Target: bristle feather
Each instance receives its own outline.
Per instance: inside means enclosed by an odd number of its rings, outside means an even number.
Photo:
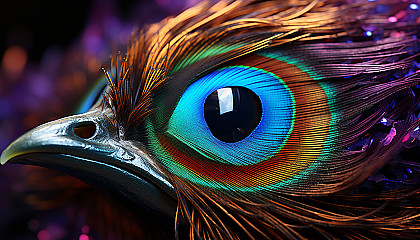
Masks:
[[[117,129],[123,128],[128,132],[144,131],[148,133],[149,149],[159,159],[158,163],[171,179],[178,197],[176,221],[187,220],[190,239],[200,238],[207,239],[274,238],[303,239],[307,237],[362,239],[372,236],[386,236],[391,233],[401,237],[413,237],[419,227],[419,204],[413,203],[420,195],[419,189],[389,191],[376,197],[366,194],[344,195],[386,164],[402,146],[404,137],[419,124],[412,111],[419,101],[408,92],[410,88],[420,83],[420,72],[390,79],[394,73],[406,73],[418,56],[411,48],[418,45],[418,40],[409,37],[387,38],[388,30],[383,40],[348,43],[342,42],[326,43],[320,40],[341,38],[351,36],[360,37],[360,27],[368,21],[372,3],[348,3],[343,5],[341,1],[293,1],[222,1],[211,6],[204,1],[176,17],[154,24],[134,35],[129,44],[126,58],[116,57],[111,63],[117,76],[105,74],[111,89],[106,98],[114,113],[113,121]],[[170,121],[187,88],[209,74],[225,69],[232,70],[242,69],[226,77],[245,78],[247,71],[259,69],[257,76],[273,74],[283,81],[295,99],[296,122],[285,145],[279,151],[279,158],[249,164],[247,154],[238,157],[243,165],[228,164],[210,149],[173,132],[168,133]],[[391,126],[396,135],[377,136],[371,130],[382,118],[395,115],[402,118]],[[367,141],[361,150],[350,150],[348,146],[363,138]],[[383,26],[386,16],[376,17],[374,24]],[[265,151],[256,149],[252,154],[257,155]],[[404,98],[395,103],[396,96]],[[355,16],[355,9],[363,10]],[[270,79],[260,77],[260,82]],[[289,160],[289,166],[281,165]],[[258,164],[265,166],[257,169]],[[214,83],[220,79],[211,79]]]

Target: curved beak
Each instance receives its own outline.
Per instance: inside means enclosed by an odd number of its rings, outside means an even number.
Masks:
[[[67,117],[44,124],[28,132],[17,139],[6,148],[1,155],[1,164],[9,163],[36,165],[58,170],[91,184],[110,190],[119,192],[133,200],[139,205],[156,213],[171,217],[175,216],[176,206],[176,197],[173,187],[162,172],[157,168],[155,162],[139,142],[121,140],[117,137],[117,132],[107,118],[105,114],[109,114],[109,110],[103,110],[96,108],[86,113]]]

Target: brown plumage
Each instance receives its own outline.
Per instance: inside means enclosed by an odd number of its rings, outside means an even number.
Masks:
[[[368,23],[381,26],[385,37],[388,36],[393,26],[385,24],[387,16],[371,15],[375,3],[357,3],[345,4],[339,1],[272,1],[266,2],[240,1],[232,2],[224,1],[210,7],[207,3],[203,3],[173,18],[154,24],[134,35],[128,48],[125,65],[134,66],[133,73],[129,74],[132,79],[143,79],[135,82],[121,72],[122,79],[116,86],[111,88],[111,95],[108,99],[109,104],[114,107],[114,121],[127,129],[135,128],[145,116],[146,111],[133,111],[134,107],[151,109],[143,103],[152,104],[147,100],[163,83],[162,78],[171,81],[169,77],[180,61],[217,44],[228,46],[243,44],[242,46],[205,62],[212,64],[212,69],[222,66],[228,62],[262,49],[278,47],[291,48],[302,43],[322,42],[351,36],[356,39],[362,36],[361,26]],[[399,189],[373,194],[354,193],[352,189],[374,172],[381,168],[402,145],[395,144],[386,156],[378,155],[379,161],[375,158],[375,163],[363,164],[356,167],[359,171],[364,168],[363,174],[352,176],[354,170],[327,188],[323,187],[320,192],[309,194],[318,196],[300,196],[301,192],[291,195],[261,194],[255,195],[221,194],[217,191],[201,188],[176,176],[172,176],[172,181],[177,192],[179,204],[177,212],[178,219],[185,219],[190,227],[190,238],[199,237],[205,239],[230,239],[243,238],[258,239],[262,238],[269,239],[331,238],[335,237],[352,239],[397,236],[410,238],[418,235],[418,203],[419,191],[418,187]],[[329,59],[319,60],[320,66],[324,61],[326,73],[336,78],[331,62],[335,60],[332,53]],[[198,75],[203,71],[209,71],[206,67],[194,66],[192,62],[189,71],[193,71],[192,75]],[[343,71],[346,76],[351,70],[338,65],[336,72]],[[406,129],[413,129],[417,122],[410,121],[413,125],[397,126]],[[372,150],[361,155],[372,155],[377,154]],[[411,65],[412,58],[401,59]],[[354,72],[370,70],[355,68]],[[391,49],[390,55],[398,54]],[[130,107],[126,108],[122,105],[128,103]],[[351,144],[356,139],[348,139]],[[118,97],[126,99],[115,101]],[[348,85],[357,84],[348,81]],[[400,141],[405,136],[399,135]],[[118,111],[126,111],[120,115]],[[371,43],[361,43],[367,46]],[[126,94],[117,94],[118,91]]]

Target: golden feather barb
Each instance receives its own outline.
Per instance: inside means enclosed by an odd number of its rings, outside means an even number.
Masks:
[[[106,96],[108,102],[114,111],[114,123],[117,128],[122,127],[129,132],[141,123],[150,113],[154,95],[177,73],[191,66],[196,59],[209,58],[214,70],[232,60],[256,51],[293,43],[299,44],[316,42],[349,36],[357,38],[362,36],[361,26],[366,23],[383,26],[385,38],[391,31],[385,23],[387,16],[369,16],[371,10],[375,7],[374,3],[348,3],[344,1],[222,1],[213,5],[209,2],[203,2],[173,18],[167,18],[159,23],[153,24],[133,34],[125,57],[117,56],[115,61],[116,77],[109,77],[111,91]],[[369,169],[362,173],[358,172],[364,165],[377,170],[378,165],[362,162],[364,155],[373,153],[369,151],[358,155],[357,165],[347,169],[349,175],[342,174],[340,179],[334,184],[319,186],[319,189],[325,188],[325,196],[308,197],[274,194],[252,196],[239,193],[223,195],[211,189],[200,187],[174,175],[163,169],[171,179],[177,193],[179,203],[176,221],[185,221],[189,227],[188,232],[189,239],[295,239],[316,238],[332,239],[336,238],[353,239],[386,238],[390,236],[412,238],[419,235],[420,191],[417,187],[406,189],[388,191],[375,196],[359,193],[350,194],[332,193],[337,189],[348,188],[359,182],[353,181],[363,179],[362,175],[374,171]],[[210,49],[216,46],[224,46],[216,61],[211,60]],[[344,94],[357,79],[353,79],[340,88]],[[329,66],[326,75],[337,72],[341,66]],[[406,121],[413,124],[409,126],[396,126],[407,130],[412,129],[419,121]],[[195,69],[193,76],[212,69]],[[401,145],[392,144],[387,147],[395,150],[399,149]],[[395,142],[405,136],[400,135],[395,138]],[[381,118],[379,111],[375,118]],[[385,161],[377,161],[381,166]],[[350,142],[355,139],[343,139]],[[354,71],[359,71],[356,65]],[[331,71],[335,67],[337,71]]]
[[[295,41],[309,41],[325,39],[348,35],[356,34],[356,29],[367,16],[368,9],[374,5],[356,3],[344,5],[342,1],[309,1],[305,0],[287,1],[221,1],[215,4],[205,1],[185,11],[179,15],[145,27],[137,33],[133,33],[124,58],[120,55],[113,57],[112,67],[118,75],[110,81],[111,92],[105,96],[114,109],[115,125],[122,125],[130,130],[143,121],[149,114],[153,95],[173,74],[191,63],[183,60],[198,58],[211,48],[215,46],[223,46],[225,52],[224,57],[216,62],[214,67],[218,67],[228,61],[259,50],[284,44]]]

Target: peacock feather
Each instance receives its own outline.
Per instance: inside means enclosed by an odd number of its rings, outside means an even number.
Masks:
[[[416,181],[403,180],[392,187],[363,189],[364,184],[386,166],[404,167],[410,165],[419,172],[419,163],[402,161],[398,156],[401,151],[418,143],[418,111],[420,74],[416,60],[419,56],[419,43],[415,35],[418,26],[410,21],[398,26],[387,20],[388,15],[377,13],[377,3],[366,1],[308,1],[304,0],[272,1],[241,0],[237,1],[203,2],[177,16],[146,27],[133,33],[126,54],[116,54],[105,74],[109,85],[101,105],[88,112],[89,121],[98,121],[92,114],[101,114],[110,128],[108,147],[117,148],[124,146],[125,151],[114,150],[123,163],[136,165],[133,153],[145,148],[151,169],[156,168],[168,182],[157,186],[173,192],[176,199],[175,224],[175,238],[206,239],[330,239],[410,238],[419,237],[420,189]],[[381,35],[367,40],[362,29],[366,24],[381,30]],[[237,108],[246,115],[220,120],[224,114],[231,114]],[[396,25],[405,30],[405,36],[390,36]],[[123,191],[132,191],[125,183]]]

